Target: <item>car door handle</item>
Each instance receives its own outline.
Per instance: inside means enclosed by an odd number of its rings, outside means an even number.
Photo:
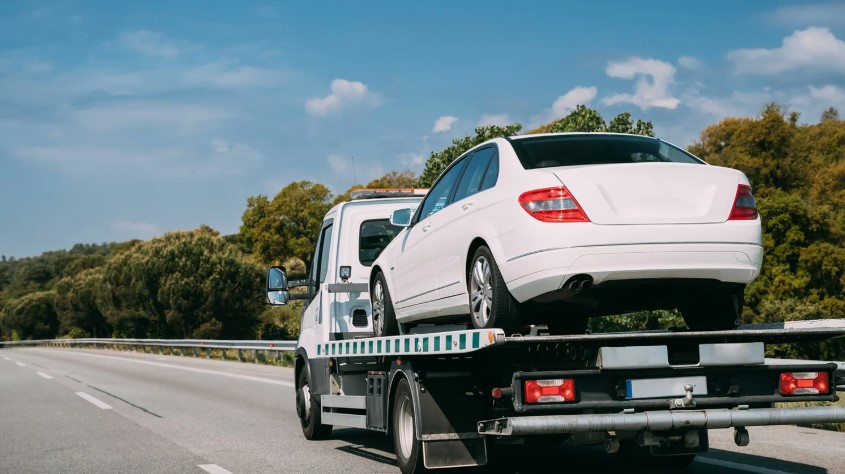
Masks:
[[[425,225],[422,229],[423,232],[427,232],[430,227],[431,227],[431,224],[427,224],[429,225]]]
[[[468,202],[470,203],[466,203],[461,206],[462,210],[466,210],[470,208],[474,203],[475,202]]]

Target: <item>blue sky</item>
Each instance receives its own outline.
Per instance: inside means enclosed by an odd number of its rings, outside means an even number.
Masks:
[[[536,2],[221,2],[203,1],[88,2],[70,1],[5,1],[0,4],[0,255],[22,257],[83,243],[145,239],[171,230],[192,229],[206,223],[225,234],[237,232],[248,195],[273,195],[291,181],[306,179],[325,184],[339,194],[356,181],[364,183],[391,170],[420,172],[426,157],[482,124],[522,123],[527,129],[564,115],[583,102],[609,118],[624,110],[653,123],[658,136],[685,147],[695,141],[702,127],[728,116],[755,116],[766,102],[776,101],[802,113],[801,123],[816,123],[823,109],[835,105],[845,116],[845,2],[811,3],[766,1]]]

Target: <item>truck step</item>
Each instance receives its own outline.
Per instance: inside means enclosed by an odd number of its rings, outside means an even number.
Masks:
[[[321,395],[321,406],[324,408],[360,409],[366,409],[366,396],[340,395]]]

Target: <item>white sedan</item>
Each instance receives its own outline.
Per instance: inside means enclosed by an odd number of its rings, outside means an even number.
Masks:
[[[453,162],[436,181],[415,213],[405,209],[394,213],[392,223],[406,227],[375,260],[369,277],[376,335],[391,335],[406,326],[423,322],[471,321],[474,328],[499,327],[514,333],[527,324],[547,324],[553,333],[584,332],[589,317],[653,309],[680,309],[689,328],[699,331],[736,328],[742,311],[744,288],[759,275],[763,256],[760,219],[747,177],[740,171],[710,165],[683,150],[658,139],[634,135],[595,133],[575,133],[519,136],[494,139],[477,146]]]

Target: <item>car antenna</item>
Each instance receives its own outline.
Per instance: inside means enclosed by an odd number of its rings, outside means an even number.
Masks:
[[[352,165],[353,171],[353,186],[357,184],[357,178],[355,168],[354,155],[352,155],[351,158]]]

